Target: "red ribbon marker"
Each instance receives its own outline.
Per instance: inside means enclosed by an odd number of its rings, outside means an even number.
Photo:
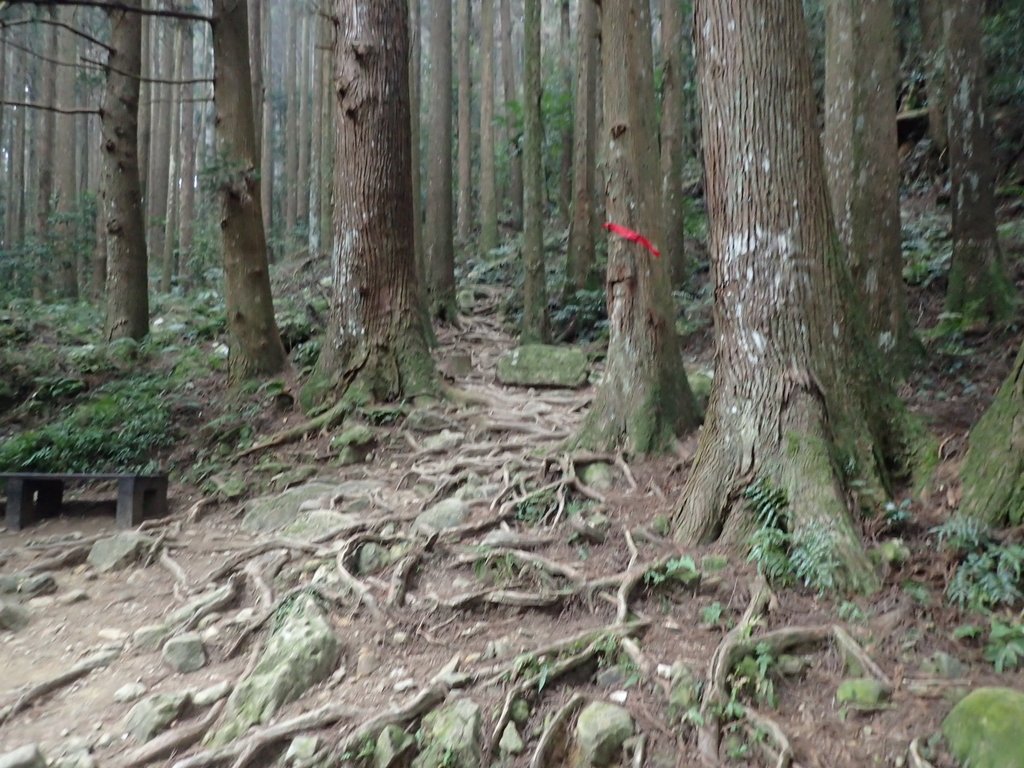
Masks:
[[[627,240],[639,244],[649,251],[655,258],[660,258],[660,251],[645,237],[637,232],[622,226],[607,221],[603,226],[606,230],[622,237]]]

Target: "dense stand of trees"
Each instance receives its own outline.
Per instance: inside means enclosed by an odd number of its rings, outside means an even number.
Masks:
[[[692,477],[675,521],[681,540],[737,539],[751,525],[742,494],[758,482],[784,491],[794,535],[820,536],[835,551],[837,583],[870,586],[873,576],[849,513],[852,492],[883,499],[908,450],[905,415],[891,388],[892,359],[911,366],[913,343],[901,278],[896,20],[891,0],[831,1],[824,16],[824,83],[820,84],[801,1],[704,0],[649,0],[316,0],[199,0],[187,7],[158,0],[50,2],[21,0],[0,4],[0,285],[4,295],[106,302],[106,338],[143,338],[149,331],[149,297],[219,280],[224,294],[233,380],[278,374],[289,365],[274,315],[270,265],[309,260],[331,275],[333,302],[322,355],[307,389],[308,403],[359,398],[395,399],[440,391],[430,352],[431,322],[458,323],[457,268],[508,242],[520,256],[523,342],[550,339],[551,239],[567,233],[565,266],[554,279],[562,298],[603,285],[610,326],[606,373],[576,445],[642,454],[665,449],[701,421],[683,369],[670,291],[691,281],[683,222],[701,186],[707,211],[716,339],[715,377]],[[915,9],[931,137],[949,167],[953,251],[947,308],[979,324],[1006,318],[1014,299],[995,231],[994,169],[979,10],[970,0],[919,0]],[[1003,428],[1022,417],[1021,361],[972,439],[964,503],[979,515],[1020,500],[1021,464],[993,474],[1019,437]]]

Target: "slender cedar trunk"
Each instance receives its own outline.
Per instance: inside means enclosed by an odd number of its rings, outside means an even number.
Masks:
[[[995,180],[989,122],[984,101],[984,62],[982,54],[980,16],[976,3],[966,0],[947,0],[943,15],[946,43],[949,160],[951,191],[953,250],[946,296],[947,310],[962,314],[968,322],[998,320],[1006,317],[1012,310],[1013,288],[1007,277],[996,231],[994,186]]]
[[[154,84],[143,81],[140,85],[138,117],[138,159],[140,183],[144,201],[148,202],[149,193],[148,180],[150,133],[152,129],[152,105]],[[143,17],[141,52],[141,76],[148,77],[154,75],[152,66],[153,56],[152,29],[155,19]],[[150,0],[141,0],[139,7],[146,8],[150,7]]]
[[[425,260],[428,272],[428,294],[431,317],[450,322],[456,320],[457,310],[455,298],[452,195],[452,25],[450,0],[429,0],[431,13],[430,34],[431,79],[435,90],[430,103],[429,149],[428,153],[426,213],[424,231]]]
[[[899,168],[896,128],[896,94],[897,58],[892,0],[834,0],[828,4],[826,19],[826,99],[824,145],[827,175],[838,236],[847,253],[853,280],[865,305],[868,335],[897,369],[905,361],[911,337],[903,288],[899,194]]]
[[[52,211],[52,198],[54,190],[54,145],[56,125],[56,113],[49,111],[40,111],[37,120],[36,164],[37,172],[36,184],[35,235],[40,245],[54,246],[48,230]],[[39,104],[54,104],[56,97],[57,68],[54,63],[57,55],[57,26],[45,25],[43,32],[44,39],[43,54],[46,59],[40,62]],[[52,263],[41,263],[36,266],[33,284],[33,294],[36,299],[42,299],[50,289],[50,276],[54,271]],[[50,10],[51,19],[54,13]]]
[[[424,0],[409,0],[410,58],[409,64],[410,96],[411,148],[414,247],[417,281],[422,295],[426,297],[427,269],[425,262],[422,225],[423,221],[421,162],[421,48],[421,5]]]
[[[770,5],[742,0],[698,0],[695,18],[713,281],[715,286],[716,363],[714,384],[693,467],[677,518],[677,537],[686,542],[704,542],[718,538],[742,547],[756,524],[745,495],[752,486],[779,489],[785,496],[784,525],[791,538],[791,550],[814,554],[807,580],[819,588],[872,588],[877,581],[850,515],[852,482],[856,482],[865,501],[885,492],[885,464],[892,449],[885,431],[899,413],[889,387],[878,373],[878,353],[866,341],[853,306],[852,283],[831,216],[816,117],[807,34],[800,0],[781,0]]]
[[[499,9],[501,24],[501,60],[506,124],[508,133],[509,196],[511,204],[511,216],[513,228],[518,230],[522,227],[523,217],[523,174],[520,142],[521,136],[521,127],[518,117],[520,113],[519,105],[519,95],[516,83],[516,73],[515,54],[513,46],[513,28],[510,7],[510,0],[496,0],[499,4]]]
[[[183,290],[190,290],[193,271],[191,265],[195,209],[196,148],[195,111],[194,107],[195,87],[186,85],[182,104],[181,125],[181,141],[182,163],[179,215],[179,265],[178,272]],[[191,80],[194,76],[194,31],[190,28],[186,30],[183,42],[183,59],[182,80]]]
[[[574,132],[572,174],[572,216],[570,220],[566,267],[566,294],[587,288],[596,288],[599,280],[595,267],[595,184],[597,119],[597,70],[599,63],[597,16],[597,5],[591,0],[580,0],[578,10],[576,63],[576,82],[574,98]]]
[[[525,67],[523,92],[524,134],[523,172],[524,190],[524,229],[522,250],[524,267],[523,312],[521,335],[523,343],[542,342],[548,339],[548,327],[543,238],[543,213],[544,183],[542,159],[543,129],[541,114],[542,88],[540,70],[541,44],[541,13],[540,0],[526,0],[524,7],[524,45]]]
[[[321,175],[324,171],[321,156],[322,143],[321,135],[326,124],[323,120],[323,71],[325,66],[326,52],[323,48],[323,33],[325,21],[315,14],[310,21],[310,56],[312,56],[312,76],[311,123],[309,171],[307,231],[307,245],[310,257],[317,257],[321,251],[320,241],[321,229],[319,218],[321,212],[319,199],[321,188]]]
[[[573,137],[573,120],[564,120],[564,125],[560,138],[561,148],[559,190],[559,206],[562,226],[568,226],[571,218]],[[559,65],[561,73],[563,93],[567,103],[571,105],[571,98],[573,83],[571,37],[571,17],[569,0],[560,0],[560,36]]]
[[[332,62],[330,56],[333,49],[334,26],[325,19],[321,19],[321,54],[324,61],[322,72],[321,129],[317,138],[320,143],[320,173],[319,212],[320,244],[321,251],[328,254],[332,252],[334,239],[333,228],[333,177],[335,150],[335,131],[331,129],[334,113]]]
[[[160,103],[154,106],[153,137],[151,147],[150,175],[148,183],[150,205],[148,210],[149,220],[149,249],[153,257],[162,257],[168,232],[168,212],[172,147],[171,141],[173,132],[175,97],[176,86],[165,84],[153,90],[159,94]],[[174,77],[177,33],[165,25],[160,48],[160,77],[173,81]],[[166,268],[161,273],[161,289],[165,291],[171,286],[163,280]]]
[[[233,381],[280,372],[286,365],[286,357],[275,319],[267,263],[265,235],[262,226],[249,67],[247,5],[239,0],[213,0],[214,93],[216,113],[217,154],[225,165],[220,191],[225,280],[225,298],[229,335],[229,374]]]
[[[335,175],[336,201],[334,220],[337,241],[332,257],[334,295],[326,339],[316,370],[304,395],[320,401],[331,395],[357,401],[362,398],[390,400],[434,393],[439,385],[427,346],[416,289],[413,246],[408,57],[408,6],[406,0],[334,0],[338,39],[334,48],[337,148]]]
[[[917,0],[918,14],[922,39],[922,46],[926,62],[926,89],[929,120],[928,126],[929,134],[939,153],[945,152],[948,144],[946,116],[947,112],[946,101],[944,39],[942,16],[942,0]]]
[[[994,401],[970,433],[969,446],[962,471],[963,495],[959,510],[961,514],[980,519],[992,526],[1012,525],[1017,526],[1024,522],[1024,345],[1018,353],[1012,372],[1003,384]]]
[[[685,251],[685,201],[683,192],[684,146],[684,109],[682,60],[684,49],[684,30],[682,0],[662,0],[661,50],[663,74],[662,88],[661,135],[661,191],[665,225],[665,233],[662,252],[668,263],[673,287],[682,287],[688,278],[688,266]]]
[[[287,21],[287,41],[285,50],[284,85],[286,92],[286,109],[284,139],[285,162],[283,183],[284,191],[285,232],[284,239],[287,244],[291,242],[297,222],[298,137],[297,60],[297,37],[299,5],[284,8]]]
[[[252,99],[254,115],[254,124],[261,129],[263,112],[264,72],[263,55],[262,14],[262,4],[267,0],[247,0],[248,8],[250,59],[250,69],[252,84]],[[260,129],[257,134],[257,160],[262,170],[262,133]]]
[[[0,41],[0,100],[7,100],[7,79],[8,75],[7,60],[6,37],[2,37]],[[0,148],[7,147],[9,157],[12,150],[13,140],[8,141],[3,130],[8,127],[7,114],[8,107],[4,106],[0,108]],[[8,175],[5,184],[0,192],[3,197],[3,206],[5,211],[9,211],[11,206],[12,192],[10,173],[10,160],[8,160]],[[0,247],[6,250],[10,248],[11,242],[8,216],[4,216],[0,223],[3,229],[0,233]]]
[[[161,285],[162,292],[170,292],[175,275],[175,236],[177,232],[177,214],[178,202],[181,123],[181,114],[180,105],[182,89],[180,85],[171,85],[168,89],[168,114],[170,138],[168,144],[168,166],[164,233],[163,237]],[[174,32],[172,80],[176,81],[181,80],[183,39],[187,30],[183,24],[176,24]]]
[[[457,10],[455,39],[457,56],[457,90],[458,110],[457,117],[458,127],[457,146],[458,150],[457,209],[457,233],[460,243],[464,245],[468,243],[472,226],[472,141],[471,96],[472,85],[470,60],[471,16],[469,0],[456,0]]]
[[[666,263],[641,246],[614,235],[609,241],[606,286],[610,337],[605,375],[576,443],[599,450],[623,448],[633,454],[644,454],[668,449],[674,438],[696,427],[700,417],[685,374],[674,324]],[[601,11],[601,45],[605,71],[603,99],[607,123],[603,140],[608,145],[606,202],[610,221],[645,234],[654,243],[660,242],[662,230],[651,38],[651,22],[648,0],[605,4]]]
[[[498,221],[495,160],[495,142],[494,59],[495,55],[494,36],[494,0],[481,0],[480,11],[480,61],[481,65],[480,88],[480,225],[480,251],[486,253],[498,247]]]
[[[76,115],[59,114],[55,117],[54,192],[56,209],[55,224],[53,228],[55,250],[57,258],[57,294],[63,298],[78,299],[78,280],[76,234],[79,203],[76,180],[75,147]],[[75,108],[75,70],[70,67],[58,67],[57,72],[55,103],[63,109]],[[61,29],[58,33],[57,58],[62,61],[76,61],[76,40],[68,31]],[[57,9],[57,20],[69,24],[73,22],[74,10],[66,7]]]
[[[273,78],[273,26],[270,22],[270,5],[268,0],[259,0],[261,19],[261,30],[263,37],[263,51],[262,66],[265,76],[262,80],[260,98],[262,106],[261,112],[260,169],[261,197],[261,211],[264,230],[268,237],[272,231],[273,222],[274,158],[273,135],[274,113],[272,101],[269,97]]]
[[[8,236],[12,244],[24,242],[25,236],[26,203],[25,190],[25,164],[27,121],[27,108],[17,108],[14,114],[12,129],[13,155],[11,159],[10,186]],[[25,72],[23,64],[15,68],[14,83],[22,84]]]
[[[310,64],[313,47],[311,40],[309,14],[302,13],[298,36],[298,81],[297,86],[299,94],[298,133],[297,202],[297,225],[308,228],[309,216],[310,154],[311,135],[310,104]]]
[[[111,32],[111,47],[102,112],[103,195],[101,217],[105,223],[107,255],[105,334],[108,340],[128,337],[139,341],[148,334],[149,307],[144,212],[140,186],[138,148],[140,82],[137,76],[142,70],[141,48],[143,17],[136,13],[115,10],[109,12]]]

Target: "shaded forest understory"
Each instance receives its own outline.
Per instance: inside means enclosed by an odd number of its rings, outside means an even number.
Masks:
[[[36,308],[14,302],[1,316],[7,355],[5,455],[27,429],[51,422],[54,469],[80,455],[104,462],[105,424],[119,423],[127,464],[149,455],[172,472],[171,518],[144,525],[144,541],[125,569],[98,573],[85,560],[95,542],[110,535],[112,507],[98,488],[72,496],[69,515],[0,538],[3,574],[52,574],[55,584],[26,597],[30,628],[2,636],[0,731],[4,748],[37,742],[48,757],[81,760],[88,751],[100,765],[133,765],[176,753],[176,765],[265,765],[288,747],[355,766],[381,750],[376,736],[387,723],[412,732],[456,688],[482,708],[482,748],[503,765],[555,765],[574,742],[575,715],[589,701],[622,701],[640,738],[628,741],[624,765],[691,765],[719,724],[723,758],[732,764],[773,763],[786,743],[801,766],[892,764],[913,749],[936,765],[952,765],[935,733],[959,692],[983,684],[1022,686],[1020,634],[998,643],[982,616],[948,601],[957,560],[946,521],[959,502],[958,472],[969,430],[1009,370],[1021,334],[1015,322],[978,333],[942,321],[945,226],[933,200],[905,203],[904,241],[911,313],[928,356],[899,389],[911,410],[923,416],[939,450],[934,473],[921,488],[902,487],[893,502],[858,524],[885,580],[870,597],[820,595],[797,584],[768,589],[752,563],[720,548],[678,548],[668,530],[696,445],[694,436],[663,458],[639,461],[563,450],[593,398],[593,386],[534,390],[497,383],[498,359],[511,347],[509,294],[500,288],[515,265],[501,252],[464,264],[460,326],[441,332],[435,355],[449,387],[448,401],[364,408],[336,427],[266,451],[252,448],[295,422],[298,378],[286,377],[228,394],[224,390],[223,310],[215,294],[157,300],[151,337],[142,344],[97,345],[93,310],[80,305]],[[257,659],[266,622],[300,610],[309,595],[338,638],[337,663],[307,692],[237,742],[198,745],[203,732],[226,728],[222,700]],[[325,302],[315,262],[275,271],[280,322],[297,373],[307,366]],[[699,271],[689,295],[678,294],[685,357],[697,392],[712,363],[707,274]],[[197,629],[206,651],[202,669],[175,675],[159,651],[166,635],[188,636]],[[1000,234],[1018,289],[1024,282],[1024,216],[1013,202],[1002,208]],[[158,693],[175,712],[150,733],[127,713]],[[883,693],[878,703],[837,700],[844,679],[876,678]],[[603,345],[583,335],[591,376],[601,371]],[[596,328],[581,311],[561,329]],[[39,683],[80,671],[48,693]],[[501,739],[510,720],[524,745]],[[735,654],[728,669],[716,673],[723,653]],[[448,765],[436,755],[422,765]]]

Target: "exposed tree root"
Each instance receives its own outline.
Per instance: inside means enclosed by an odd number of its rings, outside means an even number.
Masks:
[[[11,704],[0,709],[0,725],[4,724],[9,718],[17,714],[44,697],[86,676],[95,670],[104,668],[120,655],[120,649],[103,651],[88,657],[71,668],[54,677],[36,684],[23,693]]]
[[[222,610],[233,603],[239,597],[241,580],[237,575],[233,575],[227,582],[228,589],[221,595],[213,594],[211,598],[198,605],[191,615],[178,626],[174,633],[186,632],[195,628],[203,618],[215,612]]]
[[[762,733],[770,738],[772,745],[766,743],[762,745],[768,753],[770,758],[775,761],[775,768],[789,768],[793,761],[793,751],[789,741],[783,730],[775,721],[750,707],[744,707],[744,718],[748,721],[753,741],[757,741],[757,735]]]
[[[908,761],[910,768],[933,768],[932,764],[920,754],[919,738],[915,738],[911,742],[908,749]]]
[[[530,761],[529,768],[543,768],[555,764],[554,751],[558,745],[556,740],[564,737],[564,732],[569,720],[586,704],[586,699],[582,694],[576,693],[571,697],[567,703],[558,709],[548,722],[541,735]]]
[[[233,458],[234,462],[247,456],[296,441],[300,440],[315,431],[332,428],[343,421],[353,409],[352,403],[342,399],[326,411],[313,418],[284,430],[261,441],[238,453]]]
[[[223,699],[214,704],[207,714],[198,722],[190,723],[171,731],[166,732],[129,753],[121,764],[121,768],[136,768],[187,750],[200,741],[219,716],[227,701]]]
[[[60,554],[29,564],[22,572],[26,574],[32,574],[74,567],[86,562],[90,550],[89,546],[73,546]]]

